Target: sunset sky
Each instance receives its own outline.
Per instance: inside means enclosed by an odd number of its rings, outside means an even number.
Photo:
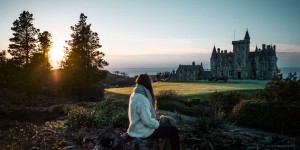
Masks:
[[[119,55],[171,54],[170,53],[178,55],[182,54],[199,53],[210,53],[214,45],[223,49],[232,50],[231,41],[243,39],[246,29],[248,29],[251,37],[251,51],[257,44],[260,48],[262,43],[271,44],[275,44],[279,52],[300,52],[300,21],[299,17],[300,11],[300,0],[253,0],[249,1],[237,0],[225,0],[227,1],[215,0],[150,0],[85,0],[0,0],[0,28],[0,50],[6,50],[10,44],[9,40],[12,36],[11,28],[13,23],[19,16],[22,11],[26,10],[33,14],[34,20],[33,25],[43,31],[48,31],[52,34],[53,46],[52,50],[58,55],[63,52],[64,41],[70,39],[71,30],[70,26],[78,23],[80,13],[84,13],[88,17],[87,22],[92,24],[92,30],[98,33],[100,38],[100,42],[103,46],[100,50],[104,52],[111,65],[118,61],[112,56]]]

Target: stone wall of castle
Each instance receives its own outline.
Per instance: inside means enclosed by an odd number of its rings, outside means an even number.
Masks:
[[[211,71],[214,76],[220,77],[225,76],[231,79],[271,79],[278,72],[277,63],[276,50],[276,46],[268,45],[263,44],[261,49],[256,48],[254,52],[250,52],[250,37],[248,31],[246,32],[244,40],[232,41],[233,47],[233,52],[227,52],[227,50],[221,50],[214,47],[212,52],[211,59]]]

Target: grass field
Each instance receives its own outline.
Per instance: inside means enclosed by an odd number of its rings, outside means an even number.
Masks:
[[[166,90],[172,90],[176,91],[180,95],[185,98],[202,98],[206,99],[209,93],[216,92],[214,91],[222,92],[237,91],[235,90],[245,91],[251,93],[264,88],[266,84],[266,82],[258,81],[247,81],[231,80],[226,83],[220,82],[209,82],[205,81],[189,82],[157,82],[153,83],[153,85],[154,93],[158,95],[159,91]],[[133,89],[133,87],[126,87],[122,88],[114,88],[106,89],[107,94],[112,95],[112,94],[121,95],[125,97],[128,97],[131,93]]]

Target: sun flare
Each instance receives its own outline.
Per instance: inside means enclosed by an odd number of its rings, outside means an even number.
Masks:
[[[54,43],[53,46],[49,52],[49,57],[51,65],[53,68],[54,69],[60,68],[59,67],[60,63],[63,59],[64,57],[64,53],[63,46],[57,43]]]

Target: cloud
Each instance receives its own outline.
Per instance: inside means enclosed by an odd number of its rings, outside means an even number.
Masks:
[[[277,52],[277,57],[278,59],[277,64],[279,68],[282,67],[300,67],[300,52]]]
[[[102,50],[107,54],[115,55],[118,54],[122,54],[126,55],[127,54],[133,55],[140,54],[172,54],[195,53],[209,53],[212,51],[214,44],[211,39],[187,39],[181,38],[183,39],[102,39],[101,44],[103,45],[103,49]],[[219,41],[217,40],[213,40],[219,43],[224,43],[224,39],[219,39]],[[227,45],[231,46],[231,44]],[[222,44],[218,45],[221,46]],[[224,47],[227,49],[225,46]]]
[[[209,69],[210,67],[210,59],[211,53],[187,53],[183,54],[150,54],[128,55],[107,55],[103,58],[111,64],[105,68],[177,68],[180,64],[187,65],[192,64],[193,60],[196,64],[200,64],[202,62],[205,69]],[[278,67],[300,67],[300,52],[277,52],[278,61],[277,63]]]
[[[107,55],[105,59],[111,64],[107,67],[109,68],[177,68],[179,64],[184,64],[186,65],[191,64],[194,60],[196,64],[200,64],[202,62],[205,68],[209,68],[209,64],[210,54],[208,53],[188,53],[186,54],[155,54],[135,55]]]
[[[276,48],[277,52],[300,52],[300,45],[285,44],[276,44]]]

